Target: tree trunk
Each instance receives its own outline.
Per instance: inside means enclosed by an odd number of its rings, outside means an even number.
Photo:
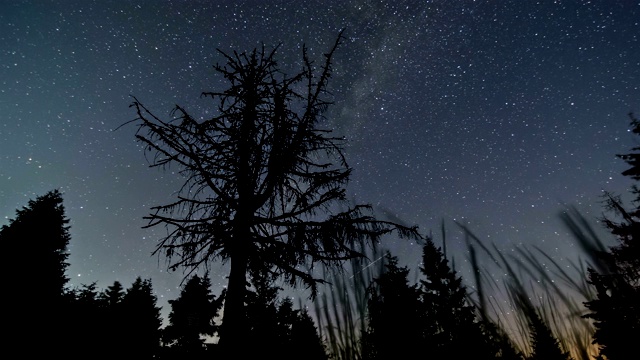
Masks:
[[[250,221],[252,214],[250,208],[241,203],[235,217],[233,227],[233,237],[228,245],[230,260],[230,270],[227,291],[225,300],[219,345],[224,359],[244,358],[247,353],[248,327],[245,308],[245,302],[247,287],[247,278],[249,243],[251,238]]]
[[[231,266],[224,310],[221,338],[219,344],[225,358],[245,358],[248,350],[245,343],[248,339],[248,328],[244,303],[246,293],[249,243],[251,239],[251,225],[253,213],[255,183],[253,167],[261,165],[252,163],[253,159],[252,154],[255,148],[254,137],[256,116],[257,112],[256,108],[260,98],[253,78],[247,84],[246,104],[243,110],[239,142],[237,152],[238,193],[236,213],[233,222],[233,237],[229,245]]]
[[[219,344],[220,349],[225,358],[242,358],[243,352],[243,341],[246,337],[247,324],[244,304],[245,300],[247,263],[246,255],[240,251],[235,253],[230,260],[231,266],[225,299]]]

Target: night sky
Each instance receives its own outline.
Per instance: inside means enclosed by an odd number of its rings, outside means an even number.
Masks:
[[[138,275],[152,280],[162,306],[177,296],[183,272],[167,272],[164,258],[150,256],[164,229],[141,229],[151,206],[169,203],[182,183],[175,167],[165,171],[149,168],[133,126],[116,127],[135,118],[131,94],[165,120],[176,103],[196,115],[206,116],[210,102],[199,97],[202,91],[222,90],[226,85],[211,66],[225,60],[215,49],[246,51],[263,44],[270,49],[281,42],[278,58],[282,69],[289,73],[300,68],[302,43],[306,44],[318,64],[343,27],[346,39],[335,55],[334,76],[328,85],[335,102],[326,115],[336,134],[348,138],[347,159],[354,170],[349,190],[354,201],[373,204],[380,213],[390,213],[408,224],[417,224],[425,233],[438,231],[442,218],[447,222],[450,255],[462,263],[466,256],[463,239],[452,220],[468,224],[479,236],[510,252],[515,246],[539,245],[560,261],[578,251],[557,216],[563,204],[575,205],[591,218],[602,215],[601,196],[603,189],[624,194],[632,182],[619,174],[628,166],[614,155],[627,152],[639,143],[628,130],[628,112],[640,113],[640,2],[636,0],[602,1],[300,1],[0,1],[0,224],[6,224],[27,201],[54,189],[61,189],[72,232],[68,273],[74,285],[96,281],[102,290],[118,279],[127,288]],[[420,252],[417,245],[391,237],[383,244],[401,257],[401,263],[416,267]],[[216,295],[225,283],[226,267],[213,266],[212,280]]]

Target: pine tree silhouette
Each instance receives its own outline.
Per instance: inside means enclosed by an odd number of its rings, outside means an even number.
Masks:
[[[385,257],[385,271],[376,279],[369,291],[368,316],[368,325],[362,340],[362,352],[364,360],[406,358],[413,358],[417,354],[428,354],[428,358],[441,359],[490,359],[521,360],[521,356],[515,351],[509,338],[492,323],[479,320],[474,307],[468,303],[466,290],[456,272],[450,268],[441,250],[435,246],[431,239],[427,238],[423,250],[423,261],[419,270],[422,276],[419,285],[411,285],[408,280],[409,268],[399,267],[397,258],[387,253]]]
[[[115,282],[99,295],[99,298],[104,305],[113,308],[119,305],[124,297],[125,293],[122,284],[118,281],[113,281]]]
[[[142,280],[139,276],[127,291],[123,297],[121,306],[123,323],[120,329],[122,342],[120,344],[122,353],[127,357],[142,359],[150,359],[157,355],[159,351],[161,339],[161,329],[162,322],[160,316],[160,308],[156,306],[157,298],[153,293],[152,284],[150,279]]]
[[[287,360],[302,359],[327,360],[326,350],[319,336],[313,321],[305,311],[294,309],[293,303],[290,298],[279,298],[278,294],[282,289],[273,284],[273,278],[265,274],[261,275],[255,274],[252,278],[252,291],[248,292],[246,299],[246,309],[248,318],[249,332],[247,340],[252,346],[247,353],[255,358],[277,358]]]
[[[29,358],[38,353],[31,353],[38,350],[32,344],[35,334],[39,334],[39,346],[50,350],[50,354],[63,354],[66,349],[62,346],[72,334],[72,324],[68,321],[73,295],[64,289],[69,280],[65,273],[68,266],[67,260],[68,256],[67,249],[70,239],[68,220],[65,215],[62,196],[58,190],[53,190],[28,202],[28,206],[16,211],[16,217],[0,228],[0,241],[8,255],[2,262],[2,270],[4,274],[12,274],[5,277],[5,289],[12,295],[4,297],[6,302],[3,306],[13,314],[6,319],[5,328],[9,329],[8,347],[18,349],[21,357]],[[8,348],[6,353],[12,353]]]
[[[515,348],[512,341],[506,333],[494,323],[484,318],[480,323],[487,343],[488,354],[493,354],[495,359],[508,360],[522,360],[522,356]]]
[[[112,285],[109,286],[102,292],[98,296],[102,318],[100,325],[102,328],[101,344],[99,352],[104,359],[112,359],[122,355],[123,347],[126,342],[125,338],[129,333],[122,329],[127,326],[127,320],[124,313],[122,302],[125,295],[125,290],[122,284],[118,281],[114,281]]]
[[[224,298],[224,291],[218,298],[210,293],[210,281],[207,276],[201,277],[196,274],[189,279],[182,289],[178,299],[168,301],[172,309],[169,315],[169,325],[163,330],[163,341],[166,346],[170,346],[175,349],[171,352],[177,356],[193,358],[204,357],[206,348],[204,342],[204,336],[213,337],[219,329],[214,320],[222,306]]]
[[[420,353],[423,348],[423,328],[429,325],[429,319],[425,319],[420,302],[420,293],[416,285],[409,285],[408,276],[410,270],[406,267],[399,267],[397,258],[388,253],[385,256],[385,271],[376,279],[369,291],[370,297],[368,304],[368,325],[367,330],[363,337],[363,359],[369,360],[398,359],[412,358],[416,353]]]
[[[530,333],[531,355],[528,359],[531,360],[567,360],[571,359],[568,352],[563,352],[557,338],[552,333],[547,325],[532,308],[530,313],[528,316]]]
[[[596,298],[584,304],[591,312],[584,317],[593,319],[596,330],[594,336],[594,343],[599,345],[600,353],[610,360],[628,359],[630,354],[637,352],[635,340],[640,339],[640,190],[635,183],[630,191],[636,196],[634,203],[639,206],[632,210],[626,210],[619,197],[606,193],[605,198],[607,209],[613,212],[615,219],[604,217],[603,222],[619,242],[616,246],[611,247],[610,251],[600,254],[604,269],[599,272],[594,269],[589,269],[589,282],[596,288]],[[640,181],[640,147],[634,147],[631,154],[617,155],[632,166],[621,174]],[[640,121],[629,113],[633,133],[640,136]]]
[[[322,340],[319,335],[316,325],[306,309],[296,310],[288,310],[293,308],[293,303],[290,299],[286,299],[284,303],[280,306],[279,312],[289,311],[293,311],[294,315],[292,319],[289,343],[290,353],[291,355],[290,360],[299,359],[303,353],[306,360],[328,360],[327,350]]]
[[[431,239],[427,238],[423,250],[422,266],[420,270],[424,278],[420,282],[421,297],[428,324],[429,324],[424,334],[429,353],[434,354],[435,358],[460,358],[491,359],[496,357],[489,340],[481,325],[476,319],[475,308],[468,303],[466,289],[461,282],[461,278],[449,267],[448,262],[440,249],[436,247]]]
[[[71,359],[84,359],[90,354],[103,347],[107,330],[104,326],[105,317],[100,303],[96,282],[89,284],[85,284],[73,290],[75,298],[71,307],[70,315],[66,322],[72,324],[72,330],[68,342],[69,346],[64,357]]]

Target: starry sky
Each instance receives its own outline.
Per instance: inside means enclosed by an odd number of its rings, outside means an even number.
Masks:
[[[373,204],[380,214],[388,213],[427,232],[438,230],[442,219],[447,223],[449,255],[464,261],[465,245],[453,220],[467,224],[481,237],[506,250],[536,244],[560,260],[576,252],[576,247],[557,217],[564,204],[575,205],[591,219],[601,215],[601,191],[626,192],[631,182],[619,174],[627,165],[614,157],[639,143],[628,131],[628,112],[640,113],[640,2],[636,0],[604,1],[402,1],[160,1],[89,0],[39,1],[0,0],[0,224],[6,224],[27,201],[54,189],[61,189],[72,232],[68,274],[73,285],[95,282],[102,289],[119,279],[127,288],[137,276],[152,278],[161,305],[177,297],[182,272],[167,272],[164,258],[150,256],[164,229],[142,229],[150,207],[171,201],[182,183],[175,167],[166,171],[149,168],[133,126],[116,127],[135,118],[131,94],[164,119],[176,103],[196,114],[206,114],[209,103],[199,93],[223,89],[226,85],[211,66],[225,61],[215,49],[243,51],[282,44],[277,53],[282,70],[289,73],[300,69],[302,44],[307,44],[311,57],[319,62],[344,27],[345,40],[335,55],[334,76],[329,84],[335,103],[327,113],[331,128],[348,139],[347,159],[354,170],[348,190],[354,201]],[[419,260],[418,245],[391,237],[383,244],[413,267]],[[211,275],[215,294],[226,283],[224,266],[214,267]]]

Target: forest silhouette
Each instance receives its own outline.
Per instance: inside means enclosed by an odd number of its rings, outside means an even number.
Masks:
[[[182,107],[176,106],[171,120],[162,120],[134,96],[136,137],[150,154],[151,167],[179,166],[184,182],[175,202],[154,207],[145,227],[166,226],[168,235],[159,241],[154,253],[170,260],[170,269],[188,270],[179,297],[169,301],[171,310],[164,328],[151,279],[138,278],[127,287],[117,281],[102,291],[93,283],[71,289],[66,273],[70,236],[61,193],[56,189],[31,201],[0,229],[0,241],[10,248],[5,270],[22,269],[21,275],[9,279],[9,345],[22,358],[44,353],[69,358],[109,358],[118,357],[176,359],[250,358],[319,359],[406,359],[421,354],[428,358],[497,359],[627,359],[635,353],[633,340],[640,339],[640,207],[640,189],[634,185],[631,209],[615,194],[604,195],[609,216],[602,221],[618,242],[607,248],[590,227],[591,222],[569,207],[562,218],[584,248],[585,260],[574,266],[577,274],[571,275],[545,253],[522,249],[518,258],[505,256],[495,245],[483,243],[466,225],[458,224],[467,241],[473,272],[473,292],[465,285],[442,248],[416,228],[377,218],[369,204],[350,204],[345,190],[351,171],[343,152],[346,141],[322,127],[327,108],[331,105],[327,88],[332,73],[332,57],[342,41],[342,32],[317,68],[303,47],[302,70],[290,77],[281,72],[275,58],[278,50],[255,49],[246,53],[222,54],[227,62],[214,68],[230,84],[226,90],[202,93],[205,99],[214,103],[216,116],[199,122]],[[393,235],[419,242],[423,250],[422,264],[413,264],[420,278],[415,284],[409,281],[410,268],[399,266],[399,258],[378,248],[385,238]],[[229,261],[228,287],[219,294],[212,294],[206,269],[215,261]],[[284,285],[311,288],[314,312],[279,295]],[[508,275],[501,290],[493,288],[477,256],[489,258]],[[640,181],[640,148],[633,148],[631,154],[617,155],[632,167],[622,174]],[[550,260],[567,286],[552,284],[547,270],[537,266],[540,257]],[[543,280],[543,302],[533,301],[541,295],[521,276],[523,272]],[[504,322],[498,297],[508,302],[515,315],[515,323]],[[640,136],[640,122],[630,114],[632,131]],[[318,287],[329,282],[331,291],[318,293]],[[341,269],[346,264],[351,266],[351,278]],[[364,262],[381,258],[376,267]],[[444,225],[441,242],[446,246]]]

